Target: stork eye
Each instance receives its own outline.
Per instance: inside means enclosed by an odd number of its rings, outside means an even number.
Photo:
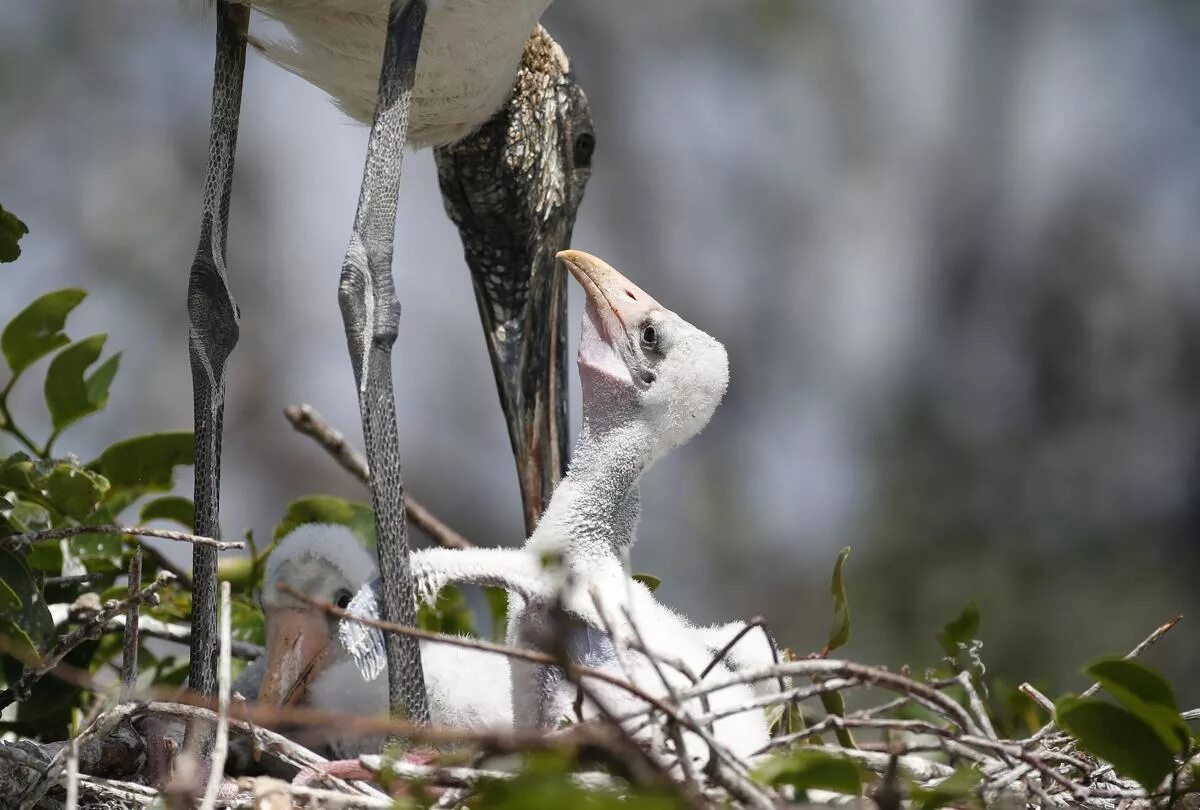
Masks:
[[[648,348],[657,348],[660,339],[659,330],[652,324],[647,324],[642,327],[641,334],[641,340],[644,346]]]
[[[346,589],[341,589],[335,594],[334,605],[338,608],[344,610],[347,608],[352,598],[352,595],[350,591]]]
[[[574,141],[574,162],[577,167],[587,167],[591,165],[591,160],[595,147],[595,138],[593,133],[589,131],[584,131],[577,134]]]

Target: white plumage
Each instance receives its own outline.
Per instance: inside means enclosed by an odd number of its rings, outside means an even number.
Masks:
[[[524,45],[551,0],[445,0],[430,2],[419,51],[409,121],[408,141],[416,147],[456,142],[484,123],[508,98],[520,61]],[[358,122],[369,124],[374,116],[390,0],[234,0],[281,22],[287,29],[291,39],[251,38],[251,43],[269,59],[324,90],[343,111]]]
[[[335,604],[377,579],[376,562],[344,525],[305,524],[285,537],[270,557],[262,602],[267,625],[268,653],[245,669],[234,688],[245,696],[256,699],[274,674],[284,680],[281,693],[290,693],[304,677],[300,673],[315,660],[314,671],[303,686],[306,696],[297,689],[296,698],[320,709],[349,715],[386,716],[388,712],[387,680],[378,669],[366,678],[338,638],[336,620],[278,590],[281,582],[314,599]],[[421,656],[433,724],[462,728],[512,727],[511,674],[507,657],[434,642],[421,642]],[[379,751],[382,737],[336,736],[326,741],[331,751],[339,757]],[[297,634],[282,637],[278,629],[299,614],[305,622]],[[302,652],[299,656],[289,656],[292,647]],[[307,644],[301,633],[314,637]],[[284,671],[272,673],[279,666]]]

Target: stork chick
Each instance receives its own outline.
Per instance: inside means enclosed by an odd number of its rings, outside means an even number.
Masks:
[[[374,560],[345,526],[306,523],[285,537],[270,557],[262,599],[267,639],[266,654],[246,668],[234,687],[244,695],[265,704],[301,705],[354,716],[386,716],[388,705],[387,681],[375,672],[366,679],[337,638],[337,619],[280,589],[281,583],[315,600],[345,608],[364,585],[377,581],[378,571]],[[509,661],[500,655],[432,642],[421,642],[421,655],[432,722],[438,725],[466,728],[508,727],[512,726]],[[339,758],[380,750],[382,736],[349,733],[323,741],[328,751]]]
[[[450,582],[504,587],[510,592],[509,643],[546,650],[557,633],[552,621],[560,598],[568,615],[580,622],[566,637],[568,653],[577,663],[613,668],[619,666],[609,626],[625,641],[639,632],[649,652],[681,663],[697,677],[733,632],[713,647],[718,628],[701,630],[655,600],[645,587],[629,578],[624,562],[640,517],[639,478],[656,460],[697,434],[708,422],[724,394],[728,379],[728,358],[721,343],[668,310],[603,261],[580,251],[563,251],[558,257],[588,293],[578,363],[583,392],[583,424],[570,469],[524,549],[424,550],[413,555],[413,575],[420,594],[428,600]],[[513,720],[519,725],[548,728],[573,715],[574,688],[562,682],[561,669],[513,661]],[[750,753],[767,741],[764,713],[750,710],[724,719],[713,726],[718,738],[740,753]],[[689,680],[668,666],[661,673],[645,655],[631,654],[634,681],[653,693],[692,685]],[[340,628],[344,641],[365,669],[382,656],[382,640],[376,632],[349,621]],[[749,687],[730,687],[709,698],[713,710],[751,700]],[[618,714],[639,704],[615,689],[603,689],[606,707]],[[349,606],[352,613],[374,613],[375,595],[362,591]],[[562,562],[556,573],[543,568],[545,558]],[[606,608],[602,617],[594,597]]]

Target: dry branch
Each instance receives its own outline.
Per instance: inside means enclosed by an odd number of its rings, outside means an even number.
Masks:
[[[334,428],[308,404],[288,406],[284,410],[285,417],[296,431],[313,439],[341,466],[365,485],[369,480],[369,468],[365,457],[348,444],[343,434]],[[429,538],[442,547],[463,549],[474,547],[473,543],[443,522],[421,503],[406,493],[405,499],[407,519],[423,531]]]
[[[12,685],[0,693],[0,710],[15,701],[27,699],[30,688],[48,672],[55,668],[68,653],[84,642],[98,637],[107,623],[115,616],[125,611],[130,605],[157,602],[157,592],[175,580],[174,576],[166,571],[160,572],[155,582],[122,600],[112,600],[98,613],[74,631],[60,638],[54,646],[41,656],[41,661],[35,666],[25,668],[20,678]]]
[[[171,530],[103,524],[98,525],[74,526],[31,532],[0,538],[0,547],[16,548],[43,541],[68,538],[86,534],[127,535],[164,539],[214,548],[218,550],[243,549],[246,545],[240,541],[222,541],[209,537]]]

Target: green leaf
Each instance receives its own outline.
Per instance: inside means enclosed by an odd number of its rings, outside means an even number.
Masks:
[[[935,810],[948,804],[960,804],[974,794],[982,780],[982,775],[974,766],[962,766],[935,785],[927,788],[914,785],[911,789],[912,798],[921,810]]]
[[[844,583],[844,564],[851,550],[851,547],[844,547],[840,552],[836,561],[831,580],[831,593],[834,605],[834,619],[828,640],[822,652],[825,655],[846,644],[850,637],[851,623]]]
[[[958,617],[945,625],[942,631],[937,634],[937,639],[946,655],[952,658],[956,657],[960,650],[960,645],[965,646],[976,638],[980,625],[980,612],[977,603],[970,601]]]
[[[0,582],[4,583],[16,601],[0,613],[0,617],[14,623],[34,648],[39,648],[52,636],[54,628],[52,619],[41,592],[41,588],[22,558],[12,551],[0,548]]]
[[[11,320],[0,335],[0,346],[14,377],[45,355],[69,343],[69,338],[62,332],[67,316],[86,296],[86,291],[74,288],[68,288],[46,294],[38,298]]]
[[[422,604],[418,607],[417,626],[424,630],[452,635],[460,635],[477,636],[474,626],[473,616],[464,595],[460,589],[454,586],[446,586],[441,589],[434,605]]]
[[[71,345],[62,351],[51,361],[45,382],[45,397],[55,431],[60,431],[77,420],[100,410],[106,405],[108,397],[108,386],[117,367],[112,357],[90,378],[85,379],[85,372],[98,359],[106,341],[106,335],[94,335]]]
[[[1179,707],[1169,682],[1157,671],[1138,661],[1119,658],[1106,658],[1093,663],[1086,668],[1086,672],[1102,685],[1122,706],[1154,727],[1166,745],[1176,751],[1182,751],[1189,746],[1191,739],[1190,731],[1180,715]]]
[[[312,495],[299,498],[288,504],[283,520],[274,530],[273,539],[277,541],[301,525],[312,523],[337,524],[347,526],[365,547],[372,549],[375,545],[375,533],[373,513],[367,504],[327,495]]]
[[[125,566],[123,557],[124,549],[124,541],[122,535],[96,534],[86,534],[73,537],[68,540],[69,554],[86,568],[88,572],[111,572],[124,570]]]
[[[174,470],[176,466],[194,464],[194,440],[191,431],[177,431],[142,435],[115,443],[105,450],[98,459],[87,466],[99,472],[107,478],[112,487],[109,498],[126,490],[141,492],[170,490],[174,483]]]
[[[71,459],[57,464],[42,484],[42,489],[50,502],[63,514],[82,522],[96,510],[109,488],[109,482],[100,474],[80,466]]]
[[[50,512],[41,505],[20,499],[16,505],[4,515],[7,522],[19,533],[39,531],[51,528],[52,522]]]
[[[1174,766],[1172,751],[1149,723],[1126,709],[1104,701],[1067,696],[1056,702],[1056,717],[1058,725],[1076,737],[1083,748],[1094,755],[1112,764],[1118,772],[1136,780],[1149,792],[1154,792]]]
[[[792,785],[798,792],[813,789],[822,789],[850,795],[862,795],[862,777],[858,766],[849,760],[821,751],[805,748],[801,748],[782,755],[770,758],[754,769],[753,777],[766,785]]]
[[[508,595],[505,589],[497,587],[483,587],[483,592],[488,604],[492,627],[492,639],[497,642],[505,642],[507,635],[508,607]]]
[[[29,232],[27,226],[13,214],[0,206],[0,263],[14,262],[20,255],[19,240]]]
[[[265,630],[264,617],[261,609],[255,602],[245,597],[238,596],[233,598],[231,602],[231,627],[233,639],[265,646]]]
[[[46,573],[52,576],[58,576],[62,574],[63,558],[61,540],[45,540],[31,545],[26,555],[26,563],[32,568]]]
[[[181,496],[169,495],[153,499],[145,504],[140,511],[140,519],[143,524],[156,519],[172,520],[184,526],[190,531],[194,531],[195,517],[195,508],[192,500]]]
[[[660,587],[662,582],[661,578],[649,573],[636,573],[631,576],[634,580],[642,584],[653,594]]]

